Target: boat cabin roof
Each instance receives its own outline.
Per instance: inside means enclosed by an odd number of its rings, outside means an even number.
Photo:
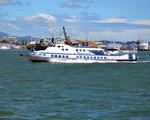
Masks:
[[[93,50],[99,50],[103,51],[105,50],[99,47],[95,47],[81,46],[72,46],[65,44],[53,44],[48,46],[50,47],[63,48],[69,48],[80,49]]]

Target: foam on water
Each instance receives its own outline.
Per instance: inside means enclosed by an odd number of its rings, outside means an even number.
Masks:
[[[139,63],[150,63],[150,60],[145,61],[145,60],[141,61],[136,61]]]

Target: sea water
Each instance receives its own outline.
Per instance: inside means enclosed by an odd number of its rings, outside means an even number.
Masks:
[[[0,120],[149,120],[150,118],[150,52],[138,52],[139,60],[137,63],[109,63],[77,64],[48,63],[34,63],[30,62],[27,58],[19,56],[22,51],[12,51],[0,51]]]

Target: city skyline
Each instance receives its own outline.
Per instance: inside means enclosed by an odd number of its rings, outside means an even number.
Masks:
[[[149,41],[150,39],[150,16],[148,13],[150,10],[149,6],[150,2],[149,0],[131,0],[133,1],[127,0],[60,0],[54,1],[46,0],[42,1],[32,0],[0,0],[0,31],[15,35],[22,35],[20,36],[30,35],[36,37],[46,36],[47,37],[54,37],[62,35],[62,27],[65,26],[70,37],[76,39],[80,39],[84,40],[87,38],[93,40],[101,40],[105,39],[109,40],[124,41],[136,40],[140,38]]]

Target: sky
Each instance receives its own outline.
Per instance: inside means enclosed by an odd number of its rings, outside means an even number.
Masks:
[[[150,15],[149,13],[150,9],[149,4],[150,6],[150,0],[0,0],[0,31],[5,32],[12,35],[23,36],[30,35],[34,37],[63,37],[63,33],[62,29],[63,25],[71,39],[92,40],[106,40],[121,41],[123,42],[136,40],[141,39],[146,41],[150,41]]]

